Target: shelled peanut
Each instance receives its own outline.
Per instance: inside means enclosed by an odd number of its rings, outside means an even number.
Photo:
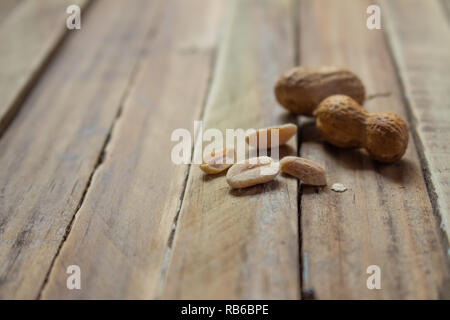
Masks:
[[[359,78],[352,72],[344,68],[329,66],[315,68],[299,66],[294,68],[282,75],[278,80],[275,86],[275,95],[278,102],[284,107],[290,111],[297,114],[311,116],[318,105],[321,101],[331,95],[342,94],[350,96],[360,104],[364,103],[365,95],[365,89],[363,84]]]
[[[228,147],[221,150],[216,150],[204,156],[203,162],[200,166],[201,170],[208,174],[216,174],[222,172],[226,170],[233,165],[234,158],[235,154],[235,150],[231,147]]]
[[[408,143],[408,124],[398,115],[391,112],[369,113],[352,98],[344,95],[333,95],[322,101],[314,112],[316,119],[316,127],[320,134],[330,143],[338,147],[347,148],[355,148],[364,147],[373,158],[381,162],[393,162],[399,160],[405,153]]]
[[[250,145],[259,149],[263,148],[271,148],[283,145],[291,138],[296,134],[297,130],[297,126],[294,124],[283,124],[285,125],[274,126],[266,128],[259,129],[250,134],[246,135],[246,142]],[[272,141],[272,135],[275,130],[278,137],[278,141]]]
[[[284,157],[279,163],[275,161],[271,158],[266,156],[253,158],[242,161],[235,164],[228,170],[226,178],[229,185],[233,188],[244,188],[268,182],[274,180],[280,171],[301,180],[302,184],[317,186],[322,186],[327,184],[325,170],[318,164],[312,161],[302,158],[291,156]]]
[[[247,159],[236,163],[228,170],[226,177],[227,183],[233,188],[243,188],[268,182],[276,178],[280,171],[280,164],[269,157],[265,156]]]
[[[327,184],[325,171],[323,167],[317,163],[313,161],[306,159],[292,156],[288,156],[283,158],[280,162],[281,171],[297,178],[303,183],[301,184],[316,186],[322,186]]]

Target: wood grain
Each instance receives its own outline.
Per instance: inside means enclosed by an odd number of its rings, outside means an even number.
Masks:
[[[185,185],[188,164],[174,164],[171,160],[171,150],[174,145],[170,140],[172,132],[178,128],[191,129],[194,121],[199,119],[208,83],[222,19],[224,1],[197,0],[193,1],[175,0],[165,7],[154,41],[147,43],[147,51],[138,76],[124,105],[123,112],[118,121],[107,148],[104,161],[95,174],[85,200],[77,215],[73,228],[61,251],[42,298],[67,298],[136,299],[155,298],[158,292],[160,277],[174,220]],[[83,273],[82,290],[66,290],[66,267],[75,263],[80,266]]]
[[[19,109],[25,96],[68,30],[66,26],[66,9],[68,5],[73,4],[85,8],[89,0],[51,0],[25,1],[19,3],[4,22],[0,26],[0,135],[2,134]]]
[[[413,133],[419,146],[419,151],[425,166],[425,172],[434,206],[441,219],[441,227],[449,238],[450,232],[450,150],[448,146],[450,139],[450,28],[444,11],[438,1],[384,1],[380,3],[385,12],[385,26],[388,33],[393,54],[396,59],[399,74],[404,87],[406,99],[410,107]]]
[[[231,190],[225,180],[225,175],[205,176],[197,165],[192,165],[178,221],[162,294],[162,298],[191,299],[263,299],[299,299],[298,230],[297,209],[297,180],[281,176],[269,183],[240,190]],[[294,4],[290,1],[254,1],[233,1],[224,37],[218,57],[211,90],[207,103],[204,118],[204,128],[216,128],[224,132],[226,128],[235,129],[257,128],[292,121],[283,110],[276,105],[273,93],[273,86],[279,74],[294,64],[294,47],[292,10]],[[296,154],[294,138],[285,153]],[[196,144],[195,153],[202,153],[201,144]]]
[[[324,144],[316,132],[312,121],[303,118],[301,155],[324,165],[328,173],[329,184],[340,182],[347,186],[348,192],[336,193],[327,188],[321,189],[302,187],[301,214],[303,290],[318,299],[407,299],[448,297],[449,279],[449,269],[435,218],[427,192],[416,148],[412,139],[403,159],[395,164],[383,165],[372,161],[364,151],[338,149]],[[382,30],[367,30],[366,25],[366,11],[369,1],[300,1],[300,61],[302,65],[335,65],[347,67],[359,75],[365,84],[369,94],[390,92],[388,96],[375,98],[364,104],[370,112],[393,111],[407,118],[400,88]],[[381,290],[369,290],[365,284],[369,275],[365,270],[371,265],[378,265],[381,269]]]
[[[73,34],[63,46],[24,103],[23,108],[0,141],[0,200],[0,298],[36,298],[45,280],[49,269],[79,204],[119,109],[146,41],[156,21],[158,2],[110,0],[94,2],[83,21],[82,30]]]

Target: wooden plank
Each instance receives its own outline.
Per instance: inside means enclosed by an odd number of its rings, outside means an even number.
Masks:
[[[433,204],[441,220],[441,227],[449,238],[450,232],[450,149],[448,145],[450,138],[450,31],[446,15],[438,1],[431,1],[385,1],[381,2],[383,12],[385,12],[385,27],[388,32],[390,43],[397,65],[404,88],[406,98],[410,107],[413,133],[419,146],[419,151],[425,166],[425,172]]]
[[[9,16],[22,0],[2,0],[4,1],[0,1],[0,26],[6,18],[7,17]]]
[[[2,184],[0,191],[0,298],[37,298],[50,267],[82,198],[90,177],[98,162],[103,147],[127,89],[138,61],[142,54],[143,45],[150,35],[158,13],[158,2],[110,0],[95,1],[83,21],[82,30],[73,34],[63,46],[26,100],[20,113],[0,141],[0,180]]]
[[[184,199],[176,228],[173,246],[162,292],[162,298],[201,299],[240,299],[279,298],[294,299],[299,298],[298,232],[297,207],[297,180],[279,176],[274,182],[239,190],[231,190],[225,180],[225,175],[205,177],[197,165],[192,165],[190,172]],[[226,128],[235,129],[257,128],[292,121],[283,110],[276,105],[273,93],[273,86],[279,74],[294,65],[294,47],[292,10],[294,4],[290,1],[234,1],[216,66],[211,92],[207,102],[204,119],[204,128],[216,128],[224,132]],[[285,153],[296,154],[295,141],[294,139]],[[199,143],[194,152],[202,153]]]
[[[447,21],[450,23],[450,1],[448,0],[441,0],[442,5],[444,8],[444,9],[446,12]]]
[[[61,41],[68,30],[66,26],[66,9],[68,5],[75,4],[85,8],[89,0],[42,0],[38,1],[22,1],[0,27],[0,136],[18,111],[26,94]]]
[[[427,193],[414,141],[410,141],[405,157],[395,164],[385,165],[375,163],[361,150],[347,150],[335,148],[324,143],[318,136],[312,123],[303,119],[301,155],[324,165],[327,171],[330,185],[339,182],[347,186],[348,192],[336,193],[327,188],[322,190],[302,187],[301,214],[303,289],[318,299],[400,299],[448,297],[449,271],[437,225]],[[364,105],[370,112],[393,111],[407,118],[400,88],[382,30],[367,30],[366,25],[366,9],[370,3],[366,1],[300,1],[300,61],[302,65],[338,65],[348,67],[361,77],[369,94],[385,92],[390,92],[389,96],[372,99]],[[372,264],[381,268],[381,290],[369,290],[365,284],[369,276],[366,271]]]
[[[171,133],[178,128],[191,128],[193,121],[199,119],[206,92],[221,21],[223,1],[197,0],[193,1],[173,0],[161,16],[162,21],[155,40],[148,44],[148,52],[140,69],[140,73],[124,105],[124,110],[118,121],[107,149],[104,162],[93,177],[91,186],[80,210],[73,228],[59,255],[42,298],[64,298],[139,299],[156,297],[168,242],[183,190],[189,165],[178,165],[171,162]],[[82,290],[66,290],[66,267],[74,263],[78,264],[83,272]]]

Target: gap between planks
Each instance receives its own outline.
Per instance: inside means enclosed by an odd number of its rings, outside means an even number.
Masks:
[[[161,298],[166,280],[167,272],[171,258],[173,241],[176,233],[180,214],[185,198],[188,181],[192,167],[192,162],[194,158],[194,153],[197,145],[193,142],[191,149],[191,158],[184,179],[183,186],[176,214],[172,225],[172,229],[168,240],[163,263],[160,274],[160,279],[155,299]],[[213,56],[210,65],[210,71],[207,83],[207,89],[204,96],[199,117],[203,121],[207,104],[211,96],[211,90],[213,86],[213,82],[217,71],[217,61],[222,48],[225,45],[224,40],[225,36],[224,27],[219,32],[218,41],[217,39],[218,46],[214,49]],[[232,19],[232,12],[228,12],[228,15],[225,20],[224,26],[228,25]],[[199,141],[200,130],[194,133],[195,141]]]
[[[127,86],[121,98],[118,110],[105,139],[94,167],[87,182],[81,198],[77,207],[68,225],[67,225],[65,233],[54,257],[53,258],[44,281],[39,291],[37,298],[39,301],[42,297],[42,294],[47,284],[55,263],[67,238],[69,235],[76,217],[83,204],[90,187],[93,178],[99,168],[105,159],[106,151],[115,127],[123,113],[124,103],[129,95],[131,89],[134,85],[139,71],[139,66],[141,65],[146,52],[146,48],[145,43],[148,43],[154,37],[158,22],[153,26],[151,26],[146,36],[139,53],[139,57],[136,62],[131,73]]]
[[[89,189],[92,178],[103,161],[104,155],[115,126],[121,115],[124,100],[125,100],[133,83],[138,71],[138,67],[142,60],[142,55],[141,55],[133,70],[130,81],[125,92],[119,109],[106,138],[100,153],[96,164],[86,185],[83,195],[72,219],[67,228],[66,233],[53,260],[46,278],[39,295],[41,294],[51,272],[54,262],[59,254],[61,248],[70,232],[72,224],[79,209],[82,206],[85,196]],[[177,210],[177,214],[174,220],[174,228],[171,233],[175,234],[178,220],[178,216],[182,206],[185,195],[186,185],[187,180],[191,171],[191,165],[189,167],[186,174],[181,196],[180,197],[180,204]],[[217,56],[217,52],[215,52],[213,62],[213,70],[208,81],[208,91],[202,106],[200,118],[203,118],[206,102],[208,98],[215,69],[215,64]],[[301,191],[299,187],[298,194],[298,203],[299,227],[301,222]],[[174,238],[171,236],[168,241],[166,254],[170,256],[171,240]],[[299,258],[302,260],[301,247],[301,228],[299,228],[299,248],[300,252]],[[298,152],[300,155],[301,137],[301,130],[298,131]],[[296,64],[299,64],[299,52],[297,44],[295,47],[296,57]],[[397,71],[397,76],[402,89],[403,98],[406,99],[402,82]],[[412,124],[409,104],[405,101],[405,105],[408,112],[408,117]],[[414,142],[419,150],[421,150],[416,139],[413,133]],[[397,68],[396,60],[392,56],[392,51],[390,53],[394,64]],[[422,163],[423,159],[421,158],[422,167],[426,171],[426,164]],[[300,263],[301,272],[300,275],[303,275],[303,264]],[[298,19],[298,10],[294,10],[294,14]],[[387,46],[391,50],[388,41]],[[295,39],[298,41],[297,33]],[[296,6],[298,3],[296,0],[295,2]],[[294,20],[295,24],[299,23]],[[412,126],[414,131],[416,129]],[[162,272],[166,270],[163,269]]]
[[[12,83],[14,94],[5,106],[0,106],[0,139],[7,130],[21,109],[24,102],[40,77],[51,62],[52,58],[56,56],[69,34],[69,31],[64,25],[61,31],[56,35],[54,39],[50,39],[52,42],[47,51],[41,54],[40,60],[36,61],[35,65],[27,65],[28,61],[25,63],[25,67],[32,70],[26,70],[26,78],[22,83],[18,83],[20,79],[13,79]],[[26,9],[34,4],[30,1],[19,0],[15,5],[14,10],[10,13],[13,13],[17,10],[22,10]],[[94,0],[78,0],[75,3],[81,8],[83,16]],[[1,20],[2,27],[4,27],[3,22]],[[7,20],[8,16],[4,19]],[[13,76],[17,76],[15,73]]]
[[[297,207],[298,231],[299,271],[299,283],[300,299],[303,300],[312,298],[308,291],[305,291],[303,285],[305,273],[303,253],[302,250],[302,239],[301,216],[301,200],[302,196],[301,185],[300,179],[297,183]],[[294,65],[296,66],[300,65],[300,0],[294,0],[293,4],[292,17],[294,56]],[[300,124],[299,117],[295,117],[295,123],[297,126],[297,156],[300,157],[301,153],[302,130]]]
[[[415,192],[399,189],[399,201],[403,198],[407,200],[403,203],[387,198],[382,191],[369,197],[360,196],[352,206],[352,199],[343,197],[335,200],[335,194],[330,194],[327,202],[326,192],[322,197],[323,204],[317,202],[319,197],[303,192],[302,206],[307,210],[316,209],[318,214],[329,206],[340,215],[330,216],[322,214],[319,218],[304,210],[302,251],[309,254],[305,259],[304,272],[308,266],[311,274],[304,283],[316,290],[318,298],[368,298],[411,297],[438,295],[448,270],[442,256],[441,247],[433,252],[426,247],[440,246],[440,237],[434,235],[436,228],[434,217],[427,193],[413,140],[408,150],[410,159],[417,162],[417,170],[408,181],[422,189],[423,202],[411,199]],[[303,11],[301,25],[308,25],[306,21],[314,22],[314,12],[317,20],[321,13],[326,18],[337,18],[329,20],[329,24],[339,23],[334,30],[328,29],[323,25],[313,24],[310,33],[323,31],[323,38],[316,39],[303,30],[302,34],[307,37],[302,42],[301,55],[307,53],[308,57],[301,57],[303,62],[308,64],[333,63],[348,65],[358,72],[367,83],[367,87],[374,92],[382,92],[389,90],[374,74],[377,70],[367,64],[366,57],[345,46],[347,38],[342,32],[346,28],[356,34],[355,38],[370,47],[364,29],[357,29],[345,17],[346,11],[357,16],[353,10],[365,11],[366,5],[347,1],[342,3],[342,7],[334,6],[324,13],[316,3],[326,5],[334,2],[312,2],[303,1],[305,9],[315,8],[313,13]],[[351,155],[331,148],[325,149],[322,143],[315,145],[314,142],[302,141],[302,152],[306,156],[318,156],[326,160],[330,158],[327,153],[334,153],[338,161],[355,162],[352,167],[335,167],[340,171],[332,174],[339,179],[355,174],[354,181],[363,186],[372,186],[366,179],[373,179],[377,185],[388,187],[395,191],[395,184],[380,177],[380,173],[395,177],[395,167],[381,167],[364,158],[353,160]],[[365,277],[365,267],[374,260],[385,270],[392,271],[386,278],[390,283],[380,295],[364,291]],[[419,281],[413,285],[399,271],[402,266],[417,267],[412,274]],[[391,103],[397,112],[403,113],[406,108],[394,95],[385,100]],[[328,243],[316,236],[311,231],[314,226],[326,236],[331,232]],[[338,271],[343,270],[343,274],[327,275],[327,267],[322,266],[328,262],[328,266],[335,265]],[[367,178],[349,171],[354,168],[370,169]],[[320,48],[326,49],[328,44],[336,39],[336,50],[329,53],[325,49],[321,52]],[[371,104],[371,109],[382,111],[382,102],[375,100],[375,105]],[[363,239],[358,235],[353,234],[361,228],[367,236]],[[366,232],[371,229],[385,233],[385,238],[375,233]],[[331,256],[320,254],[317,249],[329,250]],[[385,44],[385,39],[380,37],[381,55],[385,54],[382,49]],[[343,203],[350,205],[352,210],[345,210],[340,207]],[[389,68],[389,63],[393,63],[387,53],[385,66]],[[400,217],[392,214],[401,210],[406,214]],[[371,209],[375,215],[368,216],[363,213]],[[383,66],[383,62],[373,60],[375,66]],[[395,255],[388,255],[389,250],[400,251]],[[400,178],[406,177],[407,170],[403,167],[403,174]],[[333,254],[339,261],[328,260]],[[378,40],[376,34],[370,34],[374,40]],[[395,75],[389,75],[395,84]],[[381,206],[386,203],[385,213]],[[313,53],[318,51],[319,56],[315,57]],[[407,239],[398,235],[409,235]],[[351,220],[351,214],[358,219]],[[341,44],[343,52],[338,51]],[[415,207],[409,208],[411,202]],[[304,236],[311,236],[310,240]],[[399,263],[392,263],[397,259]]]
[[[193,106],[195,116],[192,120],[198,119],[205,96],[211,71],[210,67],[216,41],[215,30],[219,20],[220,5],[207,5],[211,18],[204,18],[195,24],[198,8],[205,8],[205,1],[199,1],[188,7],[181,1],[175,1],[163,11],[156,38],[151,42],[147,62],[143,66],[130,95],[126,100],[122,116],[113,131],[111,141],[108,145],[106,159],[92,178],[92,184],[78,213],[70,234],[56,261],[48,283],[42,295],[43,299],[55,297],[64,297],[66,293],[64,289],[65,267],[68,259],[81,261],[83,255],[87,260],[85,270],[89,270],[89,266],[99,266],[96,262],[105,261],[102,257],[96,259],[82,249],[78,251],[72,247],[87,239],[109,231],[111,226],[103,231],[103,219],[100,228],[89,228],[92,216],[100,216],[100,211],[91,216],[89,208],[105,199],[104,192],[96,193],[101,187],[102,176],[111,174],[122,158],[117,156],[123,150],[131,151],[126,147],[135,142],[139,143],[140,154],[135,158],[155,160],[153,168],[158,168],[158,163],[167,164],[166,151],[170,156],[170,147],[166,145],[164,150],[159,149],[160,158],[151,158],[155,145],[147,143],[158,137],[156,131],[147,128],[157,127],[161,123],[178,115],[173,124],[162,131],[169,136],[173,128],[185,128],[191,124],[191,114],[185,121],[190,109],[181,114],[172,107]],[[81,297],[108,297],[115,293],[115,297],[142,297],[155,296],[160,282],[161,268],[168,255],[166,251],[176,213],[181,204],[180,198],[183,188],[183,180],[187,173],[187,165],[181,170],[171,170],[172,164],[167,166],[168,171],[176,173],[169,176],[156,174],[159,170],[149,170],[148,161],[136,161],[131,169],[136,173],[141,169],[151,172],[144,177],[145,182],[136,176],[131,184],[143,181],[146,189],[131,198],[130,205],[141,202],[140,209],[136,208],[141,227],[135,237],[128,233],[127,237],[134,238],[125,244],[136,248],[135,241],[141,241],[143,250],[134,249],[134,254],[126,250],[121,253],[129,256],[133,265],[123,272],[122,282],[118,284],[118,280],[110,283],[108,277],[103,278],[94,276],[89,282],[89,275],[86,282],[90,284]],[[158,188],[152,188],[151,184],[159,178],[176,182],[173,187],[167,183],[164,193],[167,204],[156,197]],[[126,261],[120,260],[116,263],[106,262],[104,273],[121,270],[120,266],[129,267]],[[189,85],[178,88],[183,82],[179,76],[192,73],[192,78],[200,81],[199,94],[191,92],[197,91],[198,81],[191,81]],[[131,290],[109,290],[104,288],[110,286],[125,286]],[[102,253],[111,248],[111,255],[106,260],[117,253],[115,246],[106,248],[98,248]],[[149,199],[145,195],[150,182],[151,198],[143,204],[140,200]],[[111,244],[108,238],[103,244],[100,240],[99,247]],[[204,24],[211,25],[211,31],[205,31]],[[128,277],[134,274],[138,277],[134,282]],[[169,70],[162,79],[159,75],[165,70]],[[120,210],[119,200],[112,205]],[[129,215],[125,213],[119,217],[129,219]],[[122,173],[115,183],[121,183]],[[121,166],[118,172],[123,172],[126,167]],[[155,251],[156,258],[148,258]],[[159,207],[155,207],[156,200],[160,202]],[[172,196],[171,191],[176,191],[176,197]],[[136,125],[139,134],[132,128]],[[159,85],[164,86],[165,90],[160,90]],[[137,118],[145,120],[135,123]],[[133,134],[128,139],[126,133]],[[99,283],[103,289],[97,290]],[[124,229],[118,223],[117,228]],[[173,95],[181,97],[172,99]],[[150,286],[145,284],[148,279]],[[204,63],[206,57],[209,63]],[[134,283],[135,289],[130,288]],[[89,225],[84,224],[88,220]],[[110,181],[109,185],[115,184]]]
[[[179,216],[184,202],[188,179],[191,173],[192,165],[192,161],[194,157],[194,153],[196,146],[194,143],[191,150],[191,163],[190,163],[184,180],[182,193],[180,199],[180,203],[177,210],[172,227],[171,233],[167,243],[166,254],[165,252],[164,263],[161,269],[161,278],[156,299],[161,298],[166,279],[166,275],[172,252],[172,246],[175,235],[177,231]],[[199,119],[204,120],[204,116],[206,107],[211,96],[211,90],[217,70],[217,61],[222,48],[227,43],[224,43],[224,30],[221,30],[218,41],[219,45],[215,51],[211,63],[211,69],[212,71],[208,79],[208,88],[203,101]],[[299,49],[298,45],[299,35],[299,11],[298,13],[299,4],[299,0],[293,0],[292,23],[294,38],[294,64],[299,65]],[[301,200],[300,183],[298,181],[298,197],[297,201],[298,213],[298,228],[299,236],[298,240],[299,254],[300,279],[299,286],[299,291],[303,293],[302,286],[302,269],[301,238],[300,217],[301,213],[300,198]],[[296,135],[297,139],[297,156],[300,152],[300,143],[301,130],[298,130]],[[232,22],[233,18],[233,10],[230,10],[225,25]],[[196,132],[195,135],[195,141],[198,141],[200,132]],[[299,128],[299,122],[297,118],[295,119],[295,123]]]
[[[431,175],[430,167],[425,155],[423,142],[419,135],[417,127],[418,120],[414,116],[409,99],[407,98],[405,86],[402,78],[400,74],[400,70],[398,62],[394,56],[391,43],[388,32],[384,32],[384,39],[392,62],[396,72],[395,76],[399,85],[402,100],[407,117],[407,120],[409,124],[409,130],[416,148],[422,171],[428,196],[430,200],[435,218],[436,218],[436,229],[440,232],[442,244],[444,248],[444,255],[448,257],[450,255],[449,246],[449,238],[445,231],[440,227],[442,219],[442,214],[446,214],[441,211],[437,202],[438,196]]]
[[[163,288],[170,259],[172,246],[176,231],[180,213],[183,205],[189,176],[191,172],[192,163],[194,156],[195,144],[192,144],[191,149],[191,158],[184,178],[183,185],[176,214],[173,221],[172,228],[167,244],[166,251],[163,264],[161,268],[160,276],[160,280],[155,299],[159,299],[162,294]],[[220,29],[218,39],[219,47],[213,49],[213,57],[211,61],[209,70],[211,70],[208,77],[207,84],[207,89],[204,96],[199,117],[199,119],[203,120],[206,107],[211,91],[212,85],[216,71],[218,56],[222,45],[223,35],[223,30]],[[194,132],[195,142],[199,140],[200,131],[195,133]]]
[[[405,85],[405,79],[403,79],[398,59],[395,54],[393,46],[394,39],[390,33],[395,33],[394,28],[391,26],[383,30],[384,41],[386,46],[395,71],[395,76],[399,85],[401,97],[407,117],[412,138],[416,148],[424,179],[426,188],[431,205],[433,213],[436,219],[436,228],[440,234],[440,239],[444,250],[443,255],[447,257],[447,261],[450,270],[450,236],[442,226],[444,215],[449,214],[438,204],[439,196],[435,184],[439,184],[439,181],[434,182],[431,172],[432,169],[425,153],[425,142],[421,139],[418,127],[420,120],[415,116],[411,101],[408,97]],[[441,0],[441,4],[448,22],[450,22],[450,3],[445,0]],[[377,0],[377,5],[382,5],[382,0]]]
[[[239,209],[248,208],[249,200],[244,195],[253,195],[251,188],[239,194],[229,193],[223,177],[211,180],[208,191],[223,202],[223,207],[212,199],[203,191],[202,174],[198,168],[191,166],[187,189],[184,200],[177,227],[162,296],[166,298],[200,298],[206,295],[210,298],[251,297],[299,296],[299,286],[298,246],[297,224],[284,225],[298,217],[298,206],[289,206],[289,212],[284,201],[281,208],[289,219],[273,218],[283,214],[274,209],[263,203],[253,210],[243,212]],[[268,110],[283,111],[278,107],[274,107],[272,88],[274,84],[266,77],[247,95],[246,87],[260,80],[261,64],[265,65],[266,61],[259,61],[275,53],[271,51],[265,53],[261,51],[261,47],[268,48],[272,35],[282,32],[289,38],[288,49],[292,48],[294,41],[292,37],[292,21],[282,25],[269,23],[268,34],[265,39],[259,35],[249,44],[243,38],[258,29],[253,23],[262,23],[261,19],[267,15],[273,19],[291,17],[291,2],[286,2],[284,6],[277,7],[268,1],[257,7],[255,2],[241,3],[240,9],[234,8],[233,22],[227,29],[226,41],[222,41],[217,59],[216,70],[217,78],[214,82],[210,100],[206,105],[205,113],[206,127],[217,127],[224,129],[231,126],[244,128],[280,120],[274,115],[267,114]],[[277,265],[284,263],[285,273],[281,276],[262,278],[269,272],[259,263],[253,264],[262,257],[252,253],[268,248],[266,259],[273,259]],[[274,65],[270,78],[277,76],[295,63],[293,56],[294,50],[286,50],[287,53],[280,56],[280,61]],[[286,233],[291,233],[292,237],[284,236],[279,255],[273,247],[280,244],[269,234],[278,228],[286,227]],[[252,201],[269,197],[270,191],[277,206],[279,192],[261,187],[252,189],[257,194]],[[233,118],[233,113],[238,114],[241,104],[247,108],[247,113],[262,112],[265,117],[255,120],[249,116]],[[291,191],[297,200],[297,181],[281,179],[280,183]],[[232,59],[232,52],[239,50],[244,51],[242,59]],[[200,247],[204,241],[200,238],[211,239],[211,244],[203,251]],[[255,74],[243,72],[238,60],[250,70],[259,70]],[[237,12],[247,10],[252,13],[246,20]],[[228,208],[238,208],[238,215],[225,214]],[[231,241],[227,235],[230,231],[236,231],[235,240]],[[292,275],[289,287],[279,284]],[[196,272],[195,265],[206,262],[205,266]],[[245,229],[255,227],[252,236]],[[192,255],[185,252],[190,248],[194,251]],[[185,270],[185,277],[180,274],[179,269]],[[249,278],[249,267],[254,275]],[[194,289],[190,283],[199,285]],[[238,83],[229,80],[234,77]],[[227,251],[222,257],[221,250]],[[232,260],[225,255],[233,255]],[[265,226],[269,230],[262,232]],[[221,274],[220,280],[215,274]],[[207,279],[215,280],[211,284]],[[270,241],[270,248],[265,247]],[[265,222],[264,217],[271,220]],[[231,263],[225,267],[223,263]]]

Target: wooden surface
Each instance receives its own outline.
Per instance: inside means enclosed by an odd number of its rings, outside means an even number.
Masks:
[[[1,214],[0,279],[0,298],[36,298],[39,294],[56,255],[70,227],[71,221],[81,202],[91,175],[101,158],[101,151],[132,80],[134,71],[156,20],[145,11],[155,12],[157,3],[150,3],[144,0],[135,2],[131,7],[121,0],[95,2],[84,17],[83,31],[72,34],[50,66],[42,76],[23,106],[22,110],[0,140],[0,179],[2,183],[0,209]],[[118,18],[122,22],[120,30],[114,29]],[[103,19],[95,18],[101,14]]]
[[[230,190],[223,174],[215,177],[205,177],[199,166],[191,166],[185,194],[178,221],[162,296],[168,299],[206,298],[211,299],[268,299],[272,298],[295,299],[299,297],[298,229],[297,212],[297,183],[295,179],[280,177],[269,183],[241,190]],[[279,74],[294,64],[293,22],[290,18],[293,1],[253,1],[228,1],[231,11],[218,57],[203,119],[205,128],[217,128],[225,134],[225,128],[257,128],[282,123],[287,120],[281,108],[274,109],[275,101],[272,88]],[[295,154],[295,141],[291,141],[289,153]],[[285,43],[289,43],[281,53],[276,49]],[[196,145],[194,152],[199,152],[200,144]]]
[[[67,32],[65,21],[66,16],[65,9],[69,4],[74,4],[84,8],[89,0],[64,1],[58,0],[42,0],[38,1],[24,0],[13,4],[8,0],[2,5],[8,8],[2,8],[2,12],[11,12],[3,19],[5,20],[0,26],[0,67],[2,75],[0,79],[0,136],[4,131],[9,123],[20,108],[23,99],[44,66]]]
[[[4,299],[330,299],[450,299],[450,273],[448,235],[450,231],[449,154],[450,21],[445,0],[380,0],[382,30],[366,29],[368,0],[235,0],[229,1],[185,0],[77,0],[82,8],[82,30],[69,31],[65,27],[67,1],[4,0],[0,2],[0,297]],[[325,144],[316,132],[311,118],[292,116],[276,104],[272,88],[280,73],[296,65],[335,65],[347,67],[360,76],[370,97],[364,106],[371,112],[394,111],[409,121],[411,137],[403,160],[391,165],[374,163],[363,150],[341,150]],[[281,175],[273,182],[242,190],[230,190],[223,174],[205,177],[196,164],[175,165],[171,160],[173,129],[186,128],[197,138],[201,133],[193,128],[194,120],[203,120],[204,129],[249,129],[291,122],[299,124],[299,135],[280,151],[280,156],[297,154],[322,164],[328,172],[328,188],[299,187],[297,180]],[[81,290],[66,289],[67,267],[74,264],[81,267]],[[368,290],[366,269],[372,264],[381,267],[381,290]],[[339,194],[328,189],[335,181],[345,184],[349,190]],[[199,155],[203,148],[196,139],[192,154]]]
[[[412,132],[416,142],[420,146],[419,151],[423,161],[426,165],[425,175],[428,185],[431,200],[434,204],[436,213],[439,217],[441,228],[448,237],[450,233],[450,169],[449,161],[450,151],[448,144],[450,137],[450,28],[443,27],[449,17],[438,2],[425,3],[415,0],[407,3],[411,8],[409,13],[405,13],[401,8],[406,5],[406,1],[386,1],[381,4],[386,7],[386,26],[389,31],[390,43],[404,87],[406,100],[410,107]],[[416,17],[423,15],[434,19],[417,19]]]
[[[44,291],[43,298],[155,298],[158,293],[159,281],[173,224],[183,189],[188,165],[175,165],[167,157],[171,152],[172,145],[165,140],[177,128],[189,128],[200,115],[217,42],[223,2],[203,0],[188,1],[179,0],[165,5],[158,15],[160,23],[154,30],[153,41],[149,42],[141,61],[137,77],[124,103],[123,111],[116,123],[102,162],[92,179],[90,189],[83,204],[78,213],[71,232],[65,243]],[[85,274],[86,289],[68,291],[65,287],[67,266],[76,262]],[[189,74],[189,82],[179,81]]]
[[[368,158],[367,153],[359,150],[343,150],[324,144],[308,121],[304,119],[300,155],[326,165],[330,185],[337,182],[343,183],[349,190],[344,193],[335,193],[329,189],[319,190],[303,189],[301,201],[302,251],[304,289],[311,290],[316,298],[369,298],[407,299],[414,298],[438,298],[440,293],[449,284],[445,282],[449,275],[444,252],[422,174],[420,162],[412,140],[402,161],[389,165],[377,164]],[[402,95],[384,38],[383,31],[357,27],[365,23],[365,16],[355,17],[370,4],[364,1],[302,1],[300,5],[300,65],[336,65],[348,67],[360,76],[369,94],[389,92],[389,96],[376,98],[366,102],[365,106],[370,112],[393,111],[406,118],[406,107],[402,100]],[[371,265],[378,265],[382,271],[382,290],[367,290],[365,282],[368,276],[365,270]],[[355,42],[361,50],[347,44]],[[324,21],[330,21],[329,27],[324,27]],[[356,18],[348,20],[348,14]]]

